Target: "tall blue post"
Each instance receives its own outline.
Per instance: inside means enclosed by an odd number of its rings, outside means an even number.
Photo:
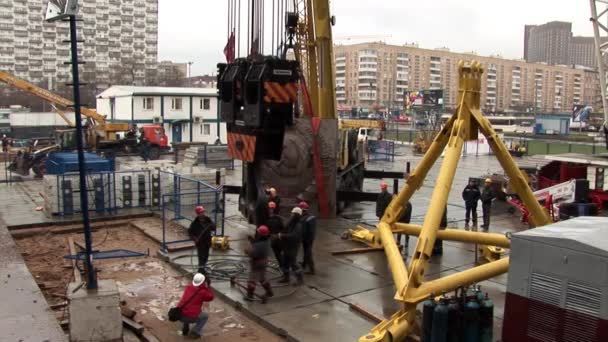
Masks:
[[[71,60],[73,79],[73,92],[75,117],[77,152],[78,158],[79,173],[80,193],[81,209],[83,220],[85,244],[85,262],[87,274],[87,289],[97,289],[97,283],[96,272],[93,265],[92,252],[92,241],[89,216],[88,207],[88,201],[86,183],[86,173],[82,129],[82,123],[80,107],[80,93],[79,70],[76,21],[75,15],[69,15],[70,28]]]

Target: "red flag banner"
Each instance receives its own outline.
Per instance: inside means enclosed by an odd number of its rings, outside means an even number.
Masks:
[[[230,35],[226,45],[223,51],[224,54],[226,58],[227,63],[231,63],[234,62],[235,58],[235,35],[233,30]]]

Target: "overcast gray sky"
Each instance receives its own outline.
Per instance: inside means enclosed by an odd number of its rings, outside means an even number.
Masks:
[[[447,47],[457,52],[474,51],[482,55],[499,54],[507,58],[523,58],[523,32],[525,24],[539,24],[554,20],[572,22],[574,35],[592,35],[592,26],[588,19],[590,15],[589,2],[585,0],[430,0],[423,1],[399,0],[332,0],[331,4],[337,23],[333,31],[335,37],[370,35],[392,35],[386,42],[397,44],[416,42],[423,48]],[[192,74],[196,75],[214,72],[218,62],[225,61],[222,52],[227,40],[227,0],[159,0],[159,59],[180,62],[193,61]],[[242,12],[248,0],[241,0]],[[270,8],[273,0],[266,0],[266,7]]]

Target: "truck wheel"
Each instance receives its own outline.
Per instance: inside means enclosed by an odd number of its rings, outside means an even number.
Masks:
[[[32,170],[34,173],[36,178],[43,178],[46,172],[46,170],[44,162],[42,162],[32,166]]]
[[[156,160],[160,159],[160,150],[159,148],[155,146],[151,146],[149,149],[149,159],[152,160]]]

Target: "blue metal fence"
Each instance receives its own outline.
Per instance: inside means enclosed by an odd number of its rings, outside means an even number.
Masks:
[[[367,151],[368,161],[389,161],[393,162],[395,155],[395,145],[394,141],[382,140],[371,140],[367,142]]]
[[[162,227],[162,249],[166,250],[167,245],[190,241],[189,239],[181,239],[178,233],[178,238],[171,238],[167,231],[173,227],[179,229],[186,229],[196,216],[195,211],[196,206],[201,205],[205,207],[207,214],[217,226],[216,236],[224,236],[224,201],[223,192],[215,187],[203,183],[201,191],[180,192],[165,194],[162,197],[161,213]]]
[[[114,171],[88,172],[86,176],[87,182],[87,193],[89,201],[89,211],[114,214],[120,209],[143,208],[153,209],[159,208],[162,191],[159,171],[137,170],[135,171]],[[79,188],[78,173],[67,173],[56,176],[56,213],[60,215],[70,215],[81,212],[79,196]]]

